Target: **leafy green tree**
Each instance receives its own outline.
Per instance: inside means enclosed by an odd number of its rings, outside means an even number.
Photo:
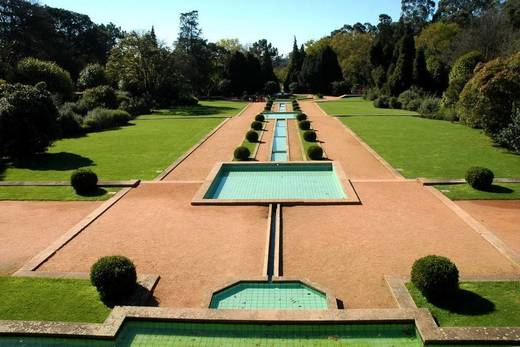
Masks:
[[[520,1],[518,0],[507,0],[507,1],[504,7],[504,10],[509,17],[511,23],[515,29],[520,29]]]
[[[458,100],[461,92],[466,84],[471,78],[478,63],[482,62],[483,58],[481,53],[477,51],[473,51],[462,56],[456,61],[451,70],[449,77],[449,85],[443,96],[443,102],[445,107],[454,107]]]
[[[435,2],[432,0],[401,0],[401,20],[405,23],[409,24],[414,30],[417,34],[423,28],[433,14],[435,7]]]
[[[58,129],[56,121],[58,113],[50,94],[43,88],[41,84],[36,87],[18,84],[14,85],[5,84],[0,86],[0,157],[9,157],[13,159],[29,156],[36,153],[45,152],[57,135]]]
[[[438,4],[438,8],[434,16],[434,21],[454,22],[462,26],[468,25],[472,19],[479,16],[487,10],[494,7],[498,4],[498,0],[440,0]]]
[[[475,73],[465,86],[461,94],[457,106],[460,120],[466,124],[473,127],[480,127],[484,129],[486,133],[493,135],[497,134],[512,122],[512,116],[515,111],[520,99],[520,51],[509,57],[498,58],[480,66],[476,69]]]
[[[77,83],[78,88],[81,90],[97,87],[97,86],[106,85],[108,82],[105,71],[104,67],[99,64],[89,64],[80,72]]]
[[[40,82],[45,82],[49,91],[63,95],[64,97],[68,97],[72,94],[73,85],[70,74],[55,63],[54,62],[44,61],[34,58],[25,58],[18,63],[17,68],[17,81],[26,84],[35,85]]]

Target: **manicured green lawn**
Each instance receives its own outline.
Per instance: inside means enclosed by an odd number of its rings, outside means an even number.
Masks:
[[[247,102],[217,100],[215,101],[199,101],[199,104],[195,106],[178,107],[170,109],[155,110],[153,115],[164,115],[176,117],[232,117],[241,111],[247,104]]]
[[[190,119],[168,118],[156,119],[144,116],[132,121],[132,125],[117,129],[95,133],[91,133],[81,138],[60,140],[45,154],[38,155],[31,159],[8,165],[4,172],[0,174],[4,180],[25,181],[34,181],[69,180],[71,172],[77,168],[91,167],[101,180],[152,179],[218,125],[223,120],[216,118]]]
[[[111,310],[100,301],[97,291],[88,280],[75,280],[30,278],[0,277],[0,320],[22,320],[45,321],[84,322],[100,323],[106,319]]]
[[[520,200],[520,184],[512,183],[498,183],[493,185],[491,191],[481,191],[474,189],[467,184],[449,185],[436,185],[435,187],[452,200],[481,200],[485,199],[496,200]]]
[[[455,299],[450,303],[442,304],[442,308],[429,303],[415,287],[409,282],[407,286],[418,307],[421,307],[429,309],[440,325],[445,327],[454,326],[520,327],[520,282],[465,282],[460,284],[461,289]]]
[[[90,196],[82,196],[77,194],[71,186],[59,186],[55,187],[51,186],[0,186],[0,200],[35,200],[58,201],[101,201],[106,200],[113,196],[120,189],[111,187],[101,188],[94,194]]]
[[[302,145],[303,143],[304,158],[305,160],[309,160],[307,153],[308,153],[308,149],[312,146],[316,146],[314,145],[320,146],[318,138],[316,142],[309,142],[304,139],[303,136],[304,131],[300,129],[298,129],[299,134]]]
[[[395,168],[408,178],[422,177],[431,178],[463,178],[468,168],[472,166],[482,166],[487,167],[494,171],[496,177],[520,177],[520,155],[511,153],[501,148],[494,147],[491,140],[480,131],[458,124],[442,121],[405,116],[385,116],[369,117],[357,116],[355,117],[340,117],[341,121],[355,132]]]
[[[340,115],[344,116],[367,115],[417,115],[417,113],[405,110],[387,109],[375,108],[372,101],[365,100],[360,97],[353,97],[332,101],[318,102],[318,105],[326,112],[331,115],[339,116]]]
[[[245,137],[245,133],[244,135],[244,140],[241,146],[248,148],[251,154],[250,158],[253,158],[256,149],[259,144],[260,143],[252,143],[248,141]],[[258,134],[259,138],[259,140],[262,133],[262,131],[256,131]],[[246,132],[247,134],[247,131]]]

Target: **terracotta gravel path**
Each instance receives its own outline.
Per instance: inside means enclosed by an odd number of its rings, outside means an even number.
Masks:
[[[398,179],[398,177],[378,160],[353,136],[349,133],[341,122],[334,117],[326,115],[314,102],[308,101],[302,101],[300,104],[303,112],[306,113],[312,123],[312,127],[317,130],[319,140],[325,142],[321,144],[324,149],[329,159],[339,161],[341,164],[348,178],[353,179]]]
[[[499,238],[513,249],[520,254],[520,200],[471,200],[469,201],[456,201],[456,203],[476,219],[487,227],[491,231],[496,234]]]
[[[407,276],[414,261],[419,257],[434,254],[447,256],[457,264],[462,276],[517,276],[520,280],[520,271],[494,248],[418,182],[353,183],[364,205],[356,206],[304,206],[283,208],[284,234],[283,274],[288,277],[306,278],[331,289],[345,304],[346,308],[383,308],[396,306],[384,280],[384,275]]]
[[[138,273],[159,274],[161,279],[154,293],[161,306],[203,308],[207,307],[210,293],[233,279],[259,277],[263,272],[268,208],[259,206],[203,207],[190,206],[190,202],[200,185],[196,184],[156,183],[144,183],[129,193],[96,221],[40,267],[37,271],[80,272],[88,272],[92,264],[101,256],[121,254],[135,261]]]
[[[211,170],[218,161],[231,161],[233,158],[233,152],[243,141],[248,130],[255,116],[263,111],[265,103],[252,103],[240,116],[231,118],[218,132],[213,135],[163,180],[168,181],[200,181],[205,180]]]
[[[102,202],[60,202],[38,201],[0,201],[0,274],[11,274],[18,270],[23,264],[41,251],[102,204]]]

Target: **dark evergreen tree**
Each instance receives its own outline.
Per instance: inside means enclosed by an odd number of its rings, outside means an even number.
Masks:
[[[425,56],[424,48],[419,48],[416,53],[413,70],[413,84],[418,87],[428,92],[431,88],[431,77],[427,68]]]
[[[289,92],[289,85],[292,83],[298,83],[300,71],[301,71],[304,59],[305,52],[302,44],[301,51],[298,47],[296,38],[294,38],[293,49],[290,55],[290,59],[288,67],[288,70],[286,78],[284,82],[284,89]]]
[[[413,67],[415,55],[415,41],[412,33],[409,29],[401,39],[398,48],[398,56],[393,71],[389,71],[388,85],[390,92],[393,96],[397,96],[402,92],[410,88],[413,81]]]
[[[278,88],[275,88],[274,92],[278,92],[279,91],[278,80],[275,74],[274,75],[272,60],[271,56],[267,51],[262,55],[261,68],[262,78],[264,85],[264,87],[267,82],[274,82]],[[273,89],[271,86],[270,90],[271,94]]]
[[[251,53],[247,53],[246,58],[247,63],[246,78],[247,85],[246,89],[249,94],[254,94],[262,91],[264,87],[264,83],[260,61],[258,59],[255,55]]]
[[[332,82],[343,80],[342,72],[337,59],[337,56],[330,46],[325,46],[321,51],[314,55],[306,55],[300,75],[300,84],[304,89],[306,91],[313,93],[331,94]]]
[[[247,71],[247,62],[246,58],[243,53],[239,51],[235,51],[230,58],[226,68],[226,76],[230,83],[230,88],[233,95],[237,96],[241,96],[243,92],[247,89],[247,78],[248,80]]]

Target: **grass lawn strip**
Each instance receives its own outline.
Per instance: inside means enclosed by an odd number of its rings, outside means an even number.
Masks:
[[[417,113],[411,111],[396,109],[385,109],[377,108],[374,106],[372,101],[365,100],[360,97],[354,97],[350,98],[342,99],[335,101],[317,102],[318,105],[326,112],[330,115],[339,116],[374,115],[379,115],[417,115]]]
[[[82,196],[77,194],[71,186],[2,186],[0,189],[0,200],[7,200],[50,201],[102,201],[107,200],[120,190],[120,188],[110,187],[102,187],[94,194],[90,196]]]
[[[219,100],[217,101],[199,101],[199,104],[194,106],[177,107],[169,109],[164,109],[154,110],[154,114],[149,116],[153,118],[160,118],[161,116],[176,117],[219,117],[223,118],[235,116],[237,114],[247,105],[247,102],[229,101]]]
[[[461,293],[452,304],[442,308],[436,306],[428,302],[420,292],[411,283],[407,283],[407,287],[414,300],[418,307],[429,309],[440,325],[442,327],[516,327],[520,326],[520,281],[512,281],[510,282],[464,282],[460,283]]]
[[[0,320],[20,320],[102,323],[112,310],[100,301],[97,291],[88,280],[63,279],[24,278],[14,277],[0,277]]]
[[[492,186],[491,191],[481,191],[474,189],[467,184],[445,185],[435,185],[435,187],[445,195],[452,200],[520,200],[520,183],[497,183]]]
[[[494,147],[492,141],[479,130],[470,128],[463,125],[442,121],[404,116],[387,116],[367,117],[357,116],[355,117],[341,117],[341,121],[355,132],[406,178],[424,177],[429,178],[463,178],[468,168],[472,166],[481,166],[489,168],[495,173],[495,177],[507,178],[520,177],[520,156],[498,147]]]

